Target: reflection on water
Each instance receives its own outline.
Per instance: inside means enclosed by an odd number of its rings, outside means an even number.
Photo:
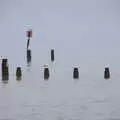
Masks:
[[[7,74],[6,76],[2,76],[2,81],[8,81],[9,80],[9,76]]]
[[[31,66],[31,62],[27,62],[27,67],[30,67]]]
[[[16,76],[16,80],[21,81],[22,77],[21,76],[19,77]]]
[[[8,84],[8,80],[4,80],[6,79],[2,80],[2,81],[4,84]]]

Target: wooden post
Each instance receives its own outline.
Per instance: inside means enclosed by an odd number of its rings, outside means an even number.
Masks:
[[[104,73],[104,77],[105,79],[109,79],[110,77],[110,72],[108,67],[106,67]]]
[[[8,59],[2,59],[2,80],[8,80],[9,78],[9,74],[8,63]]]
[[[27,51],[27,63],[30,63],[31,61],[31,50],[29,48]]]
[[[54,62],[54,49],[51,49],[51,61]]]
[[[78,68],[75,67],[73,71],[73,77],[74,79],[78,79],[79,77],[79,72]]]
[[[16,78],[17,80],[21,80],[22,74],[21,68],[19,67],[17,67],[16,72]]]
[[[49,70],[50,69],[46,67],[45,69],[44,67],[44,79],[49,79],[50,74]]]

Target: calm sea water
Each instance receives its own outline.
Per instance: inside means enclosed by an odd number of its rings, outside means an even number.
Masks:
[[[120,55],[118,51],[120,51],[120,6],[120,2],[117,0],[72,0],[4,0],[0,0],[0,56],[8,58],[9,68],[10,74],[8,82],[2,82],[0,73],[0,120],[120,120]],[[26,56],[26,47],[27,41],[26,32],[29,28],[33,30],[33,35],[29,46],[32,51],[32,63],[30,67],[27,67],[25,58]],[[43,65],[48,63],[50,71],[50,80],[43,80]],[[104,80],[104,68],[107,64],[110,68],[111,74],[111,80]],[[21,81],[16,80],[15,72],[17,66],[21,66],[23,75]],[[72,75],[74,66],[79,67],[80,77],[78,80],[73,80]],[[55,49],[55,63],[50,63],[50,49]]]
[[[50,80],[43,80],[43,68],[33,62],[28,68],[26,65],[22,67],[23,73],[22,80],[17,82],[15,74],[15,68],[10,67],[10,77],[9,81],[5,83],[0,80],[0,120],[120,120],[120,105],[119,107],[120,96],[119,92],[120,88],[120,84],[119,75],[112,75],[112,78],[109,80],[103,80],[103,71],[97,75],[92,74],[92,72],[87,74],[80,69],[80,78],[77,80],[72,79],[72,67],[66,67],[59,64],[53,63],[55,64],[49,63],[50,73]]]

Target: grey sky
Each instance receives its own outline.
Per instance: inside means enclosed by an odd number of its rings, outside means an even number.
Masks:
[[[26,41],[26,36],[25,31],[29,28],[33,28],[33,37],[30,44],[34,58],[34,62],[41,64],[49,62],[48,52],[50,48],[55,48],[56,52],[56,62],[60,63],[64,66],[65,64],[69,66],[79,65],[86,69],[90,67],[97,68],[103,68],[105,64],[110,64],[114,70],[120,69],[119,63],[120,61],[120,55],[119,50],[120,52],[120,33],[119,35],[120,29],[120,1],[118,0],[58,0],[41,0],[43,1],[37,0],[16,0],[7,1],[1,0],[1,5],[0,12],[1,16],[0,25],[0,54],[3,56],[7,56],[14,63],[22,63],[24,59],[25,55]],[[5,51],[5,46],[8,48]],[[15,53],[18,52],[19,54]]]

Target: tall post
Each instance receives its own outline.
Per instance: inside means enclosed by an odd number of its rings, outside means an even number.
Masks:
[[[9,78],[9,72],[8,59],[2,59],[2,80],[8,80]]]
[[[30,63],[31,61],[31,50],[29,48],[27,51],[27,63]]]
[[[51,49],[51,61],[54,62],[54,49]]]
[[[30,42],[30,38],[32,37],[32,30],[31,29],[27,31],[27,39],[28,37],[27,43],[27,62],[28,64],[31,63],[31,50],[29,48],[28,50]]]

